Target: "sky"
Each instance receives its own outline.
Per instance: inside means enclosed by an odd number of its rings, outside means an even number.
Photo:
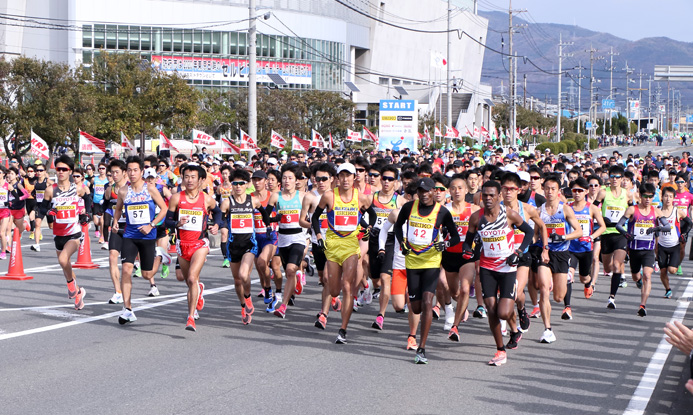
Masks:
[[[679,41],[693,42],[693,32],[690,25],[690,20],[693,15],[693,0],[581,0],[577,1],[559,0],[512,0],[513,10],[524,9],[529,13],[520,14],[520,18],[541,23],[555,23],[573,25],[596,31],[609,33],[630,40],[636,40],[644,38],[665,36]],[[508,11],[509,0],[478,0],[479,10]],[[470,3],[474,0],[462,0],[458,3]]]

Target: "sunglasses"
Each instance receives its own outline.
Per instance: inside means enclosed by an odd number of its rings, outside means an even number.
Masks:
[[[106,170],[106,168],[104,167],[99,167],[98,171],[99,170]]]
[[[623,177],[620,175],[610,175],[610,179],[611,178],[619,179]]]
[[[368,173],[368,176],[371,177],[378,177],[381,175],[378,173]]]
[[[447,188],[443,187],[435,187],[434,190],[440,192],[446,192],[447,190]]]
[[[83,177],[80,175],[73,175],[72,177],[76,179],[80,179]]]
[[[367,170],[363,168],[358,168],[355,170],[359,173],[363,173]]]
[[[422,177],[431,177],[431,174],[427,173],[420,173],[419,176]]]
[[[577,188],[575,189],[571,189],[572,193],[581,193],[585,192],[585,189]]]
[[[45,172],[45,169],[38,169],[35,171],[40,172]]]
[[[301,177],[298,177],[295,179],[300,180],[304,180],[307,178],[303,176],[299,176]]]
[[[230,183],[234,186],[242,186],[247,184],[247,182],[245,181],[234,181]]]
[[[160,164],[157,166],[162,167],[166,167],[166,165],[164,164]]]
[[[383,181],[390,182],[395,181],[396,179],[395,177],[389,176],[382,176],[381,180]]]
[[[11,164],[17,164],[18,162],[14,160],[10,161]]]
[[[329,180],[329,177],[323,176],[321,177],[315,177],[315,182],[325,182]]]
[[[61,173],[70,171],[70,169],[69,168],[61,167],[60,168],[56,168],[57,173],[58,172],[62,172]]]
[[[542,178],[539,176],[530,176],[531,180],[539,180]]]
[[[505,191],[516,191],[520,189],[518,187],[506,186],[502,186],[502,190]]]
[[[682,184],[686,182],[682,180],[678,180],[676,181],[675,182],[675,183],[680,184]]]
[[[31,174],[36,172],[32,170],[28,170],[27,173],[27,174]]]

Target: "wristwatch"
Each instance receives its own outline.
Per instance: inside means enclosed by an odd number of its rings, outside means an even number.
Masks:
[[[157,225],[153,222],[152,221],[149,225],[153,228],[157,227],[155,226]]]

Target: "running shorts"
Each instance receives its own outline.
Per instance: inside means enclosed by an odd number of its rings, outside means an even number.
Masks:
[[[393,272],[391,286],[391,295],[404,295],[406,291],[407,287],[407,273],[406,269],[394,269]]]
[[[10,212],[9,208],[0,208],[0,219],[4,219],[5,218],[10,217]]]
[[[139,253],[140,261],[140,269],[143,271],[151,271],[153,268],[154,261],[156,254],[156,239],[141,239],[123,238],[121,252],[122,263],[134,263]]]
[[[370,261],[369,260],[370,275],[372,279],[379,279],[382,274],[387,274],[388,276],[392,276],[392,271],[394,252],[394,238],[391,243],[388,241],[385,246],[385,255],[382,261],[378,261],[378,254],[379,250],[377,241],[374,243],[369,242],[368,254]]]
[[[481,267],[479,271],[479,276],[482,288],[482,294],[484,299],[494,297],[500,292],[500,298],[512,299],[514,300],[516,296],[516,272],[500,272],[494,271]]]
[[[10,210],[11,216],[16,220],[20,220],[24,218],[25,216],[25,209],[23,208],[21,209],[14,210],[12,209]]]
[[[56,236],[54,237],[54,241],[56,248],[57,251],[61,251],[65,248],[66,243],[72,240],[79,240],[79,241],[81,245],[83,233],[79,232],[74,234],[65,236]]]
[[[435,294],[440,274],[440,268],[427,268],[425,269],[409,269],[406,271],[407,281],[407,287],[410,301],[423,301],[423,293],[430,293]]]
[[[655,254],[654,250],[629,250],[631,274],[636,274],[640,272],[641,268],[645,267],[650,268],[654,268],[655,262]]]
[[[548,267],[551,270],[552,274],[567,274],[569,270],[570,254],[568,251],[549,251],[549,259],[550,259],[548,264],[542,263],[539,265]]]
[[[627,246],[627,240],[624,235],[618,234],[609,234],[607,235],[602,235],[601,254],[606,255],[613,254],[617,250],[626,250]]]
[[[115,250],[119,252],[119,254],[122,250],[122,249],[124,230],[119,229],[119,231],[115,233],[111,232],[109,236],[108,244],[109,250]]]
[[[312,252],[316,269],[319,271],[324,271],[327,260],[325,254],[320,247],[316,244],[312,244]]]
[[[272,231],[272,237],[268,238],[264,232],[261,233],[256,233],[255,238],[257,242],[258,247],[258,251],[261,252],[264,250],[265,246],[272,245],[277,246],[277,233]]]
[[[334,262],[341,266],[349,258],[355,255],[359,257],[361,252],[359,242],[361,242],[357,238],[357,231],[348,236],[342,238],[334,234],[331,231],[327,233],[326,242],[327,249],[325,255],[328,261]]]
[[[679,266],[681,262],[680,248],[680,244],[678,244],[673,247],[665,247],[658,245],[657,261],[660,269],[664,269],[666,267],[673,267],[675,268]]]
[[[185,241],[177,240],[176,245],[176,250],[179,257],[189,262],[191,261],[193,255],[197,250],[202,249],[206,249],[209,253],[209,241],[207,238],[203,238],[203,239],[191,241]]]
[[[591,271],[593,256],[593,251],[589,251],[587,252],[570,252],[570,258],[569,267],[575,269],[579,269],[579,275],[582,277],[586,277],[590,275]]]
[[[104,206],[98,203],[94,203],[92,207],[92,214],[95,216],[103,216],[104,212]]]
[[[247,253],[252,253],[256,258],[259,254],[257,242],[253,239],[249,239],[246,243],[240,244],[227,242],[227,246],[229,257],[230,262],[235,263],[241,262],[243,256]]]
[[[278,249],[282,264],[285,270],[289,264],[293,264],[300,267],[302,261],[304,257],[305,245],[297,243],[295,243],[285,247],[282,247]]]

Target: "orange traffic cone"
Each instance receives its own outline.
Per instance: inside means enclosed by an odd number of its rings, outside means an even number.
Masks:
[[[92,262],[89,233],[88,232],[88,224],[84,224],[82,227],[82,232],[84,236],[79,248],[77,261],[73,264],[73,268],[84,269],[96,269],[100,266]]]
[[[91,159],[91,164],[94,165],[94,157],[92,154]]]
[[[11,246],[10,262],[7,274],[3,276],[0,276],[0,279],[5,280],[29,280],[34,278],[27,275],[24,272],[23,262],[21,250],[21,239],[19,229],[15,228],[13,232],[13,238]]]
[[[55,161],[52,157],[51,162],[51,167],[50,167],[51,169],[55,169]]]

